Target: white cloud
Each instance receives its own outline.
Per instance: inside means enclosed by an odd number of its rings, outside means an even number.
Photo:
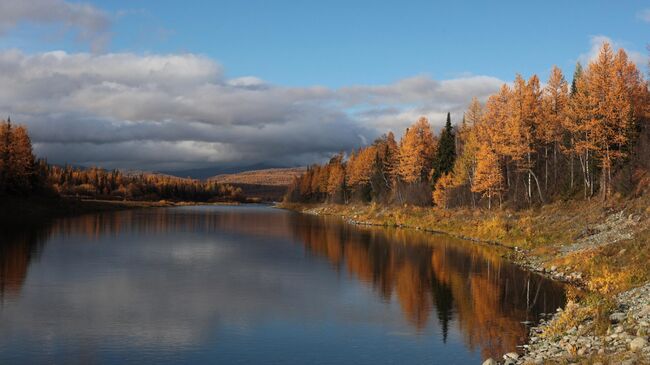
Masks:
[[[585,66],[596,59],[597,59],[602,44],[606,42],[610,44],[614,50],[618,50],[620,48],[625,48],[622,43],[623,42],[616,41],[604,35],[597,35],[590,38],[590,44],[591,46],[588,52],[580,55],[578,61],[585,65]],[[648,56],[640,52],[626,48],[625,50],[630,60],[635,63],[638,67],[643,69],[648,63]]]
[[[641,20],[646,22],[650,22],[650,8],[645,9],[641,10],[637,13],[637,18]]]
[[[106,45],[110,36],[108,31],[111,23],[109,15],[105,12],[89,4],[56,0],[21,0],[13,1],[0,1],[0,34],[4,33],[24,22],[28,22],[36,24],[41,24],[62,26],[67,29],[74,29],[79,40],[90,43],[93,50],[102,50]]]
[[[390,129],[399,134],[421,115],[429,116],[436,127],[443,125],[448,110],[457,121],[472,96],[485,97],[498,89],[502,81],[490,77],[474,76],[438,81],[426,76],[417,76],[386,85],[349,87],[335,90],[324,87],[285,87],[269,84],[254,76],[226,79],[220,65],[208,58],[194,54],[140,55],[125,53],[108,54],[68,53],[60,51],[29,55],[17,50],[0,51],[0,84],[13,86],[0,88],[0,115],[11,115],[12,119],[28,125],[38,154],[55,163],[96,164],[101,166],[168,170],[222,164],[304,164],[323,159],[340,150],[348,150],[370,141]]]

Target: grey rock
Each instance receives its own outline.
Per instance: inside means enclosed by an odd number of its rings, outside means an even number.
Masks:
[[[489,358],[485,360],[482,364],[483,365],[498,365],[497,361],[491,358]]]
[[[642,349],[647,345],[647,341],[645,338],[641,337],[637,337],[629,343],[630,350],[633,351],[638,351]]]
[[[623,322],[626,318],[626,317],[625,313],[619,312],[617,312],[610,315],[610,320],[612,323],[616,323]]]

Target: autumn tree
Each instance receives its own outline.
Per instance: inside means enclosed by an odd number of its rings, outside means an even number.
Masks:
[[[418,121],[406,130],[400,142],[398,173],[400,180],[406,183],[414,183],[426,181],[431,170],[436,147],[436,142],[431,131],[429,123],[425,117],[421,117]]]
[[[493,196],[500,196],[503,189],[503,177],[499,165],[499,160],[497,155],[487,144],[482,144],[479,149],[477,161],[476,175],[472,187],[472,191],[479,193],[488,198],[488,208],[491,209]]]
[[[31,193],[40,188],[41,182],[39,180],[38,165],[32,151],[31,141],[28,135],[27,129],[23,126],[13,126],[9,118],[6,122],[0,122],[0,193],[21,194]]]
[[[398,177],[399,155],[399,147],[395,139],[393,132],[390,132],[376,140],[374,144],[376,149],[377,156],[376,163],[376,168],[377,176],[381,181],[387,190],[392,190]]]
[[[570,173],[570,188],[573,189],[574,183],[574,157],[578,158],[583,175],[584,196],[587,197],[589,191],[593,192],[593,188],[591,176],[591,163],[590,152],[594,148],[589,142],[589,130],[587,127],[586,120],[588,116],[588,98],[587,81],[581,64],[577,63],[574,73],[571,88],[567,112],[567,116],[564,120],[563,126],[569,141],[563,148],[564,152],[569,155]]]
[[[399,148],[398,179],[400,183],[396,190],[397,190],[398,201],[416,204],[420,205],[430,203],[431,199],[430,191],[431,187],[429,183],[437,142],[431,131],[429,123],[425,117],[421,117],[417,122],[407,129],[401,139]]]
[[[480,128],[485,128],[482,124],[483,118],[483,112],[481,104],[475,96],[471,102],[468,109],[463,118],[463,120],[458,132],[457,141],[457,148],[459,154],[455,161],[453,169],[453,186],[468,191],[472,205],[475,206],[475,201],[474,194],[471,189],[476,169],[479,140],[478,134]]]
[[[347,203],[346,184],[345,166],[342,152],[331,159],[328,165],[329,174],[328,179],[327,192],[330,198],[330,201],[337,203]]]
[[[436,182],[433,191],[432,196],[434,204],[440,207],[447,208],[449,207],[452,196],[453,190],[455,186],[454,178],[452,172],[443,174]]]
[[[540,124],[537,131],[538,135],[538,139],[542,142],[544,151],[544,182],[545,190],[548,191],[548,172],[549,158],[548,154],[550,148],[553,158],[553,178],[556,182],[558,178],[558,156],[564,135],[564,127],[567,116],[567,111],[569,98],[568,84],[559,68],[555,65],[552,70],[543,94],[543,110],[544,122]]]
[[[376,166],[375,162],[377,155],[377,151],[374,145],[359,149],[355,154],[351,154],[346,167],[348,187],[364,201],[370,200],[371,196],[373,176]]]
[[[602,170],[600,188],[604,199],[610,195],[611,189],[612,170],[616,163],[625,157],[631,130],[638,116],[634,105],[637,92],[643,92],[644,85],[634,64],[628,60],[626,53],[621,49],[615,56],[610,44],[604,42],[596,59],[590,63],[586,71],[576,82],[576,92],[572,100],[572,122],[570,126],[574,135],[579,135],[574,147],[579,155],[585,178],[585,194],[589,190],[589,195],[593,195],[595,182],[595,172],[589,161],[594,157],[598,162],[598,167]]]

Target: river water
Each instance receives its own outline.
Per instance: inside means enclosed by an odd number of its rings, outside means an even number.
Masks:
[[[526,321],[536,322],[541,313],[553,312],[566,301],[563,286],[502,260],[498,249],[439,235],[403,229],[353,226],[334,218],[305,215],[264,206],[203,206],[148,209],[94,214],[0,229],[0,363],[125,364],[217,363],[235,364],[472,364],[513,351],[527,339]]]

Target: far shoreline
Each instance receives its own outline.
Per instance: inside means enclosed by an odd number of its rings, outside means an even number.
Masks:
[[[212,205],[217,206],[235,206],[247,204],[270,204],[272,203],[250,201],[250,202],[229,201],[209,202],[175,201],[162,200],[156,201],[87,199],[72,197],[62,197],[54,196],[44,197],[40,196],[22,197],[10,197],[4,196],[0,203],[0,225],[29,224],[32,220],[53,219],[96,213],[138,209],[186,206]]]

